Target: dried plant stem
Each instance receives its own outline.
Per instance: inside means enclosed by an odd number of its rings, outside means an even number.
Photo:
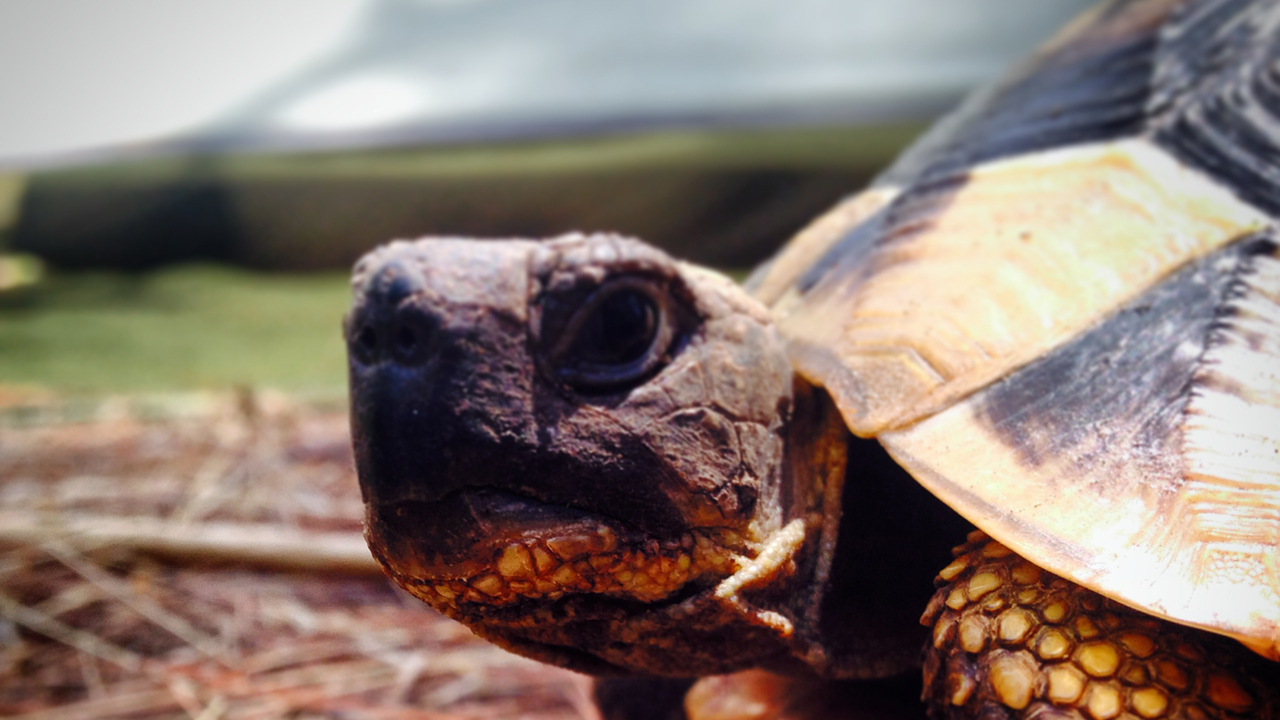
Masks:
[[[207,656],[228,667],[234,666],[234,660],[227,657],[218,641],[202,632],[186,621],[167,611],[152,599],[131,590],[127,585],[84,558],[60,539],[52,539],[41,544],[41,548],[89,582],[158,626],[170,632]]]
[[[4,594],[0,594],[0,615],[19,625],[112,663],[132,673],[137,673],[141,671],[145,662],[143,658],[122,648],[104,641],[91,633],[76,629],[44,614],[25,606]]]
[[[356,532],[314,532],[268,524],[208,522],[186,524],[153,517],[116,517],[70,514],[39,514],[0,511],[0,543],[8,545],[41,545],[55,538],[78,550],[88,551],[105,546],[187,563],[239,564],[273,570],[337,573],[344,575],[378,575],[381,571],[371,556],[361,535]]]
[[[533,720],[599,720],[589,702],[585,679],[502,652],[391,587],[368,552],[360,532],[362,505],[353,465],[347,418],[340,408],[313,409],[253,393],[187,405],[180,416],[126,413],[119,402],[88,419],[78,416],[0,428],[0,716],[30,720],[277,720],[284,718],[375,720],[475,720],[516,716]]]
[[[161,712],[169,710],[178,710],[181,706],[167,690],[145,690],[140,692],[118,693],[108,696],[13,716],[10,720],[100,720],[113,717],[125,717],[136,714]]]

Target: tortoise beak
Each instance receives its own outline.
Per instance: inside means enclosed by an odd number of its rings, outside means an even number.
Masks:
[[[356,267],[353,283],[354,303],[343,325],[348,348],[352,435],[364,502],[378,505],[406,501],[438,501],[463,486],[488,485],[518,470],[495,462],[495,437],[518,440],[528,426],[529,364],[502,360],[523,357],[527,348],[528,264],[532,243],[488,243],[472,241],[436,240],[395,243],[365,257]]]

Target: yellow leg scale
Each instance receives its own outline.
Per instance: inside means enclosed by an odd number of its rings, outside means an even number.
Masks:
[[[933,627],[932,641],[926,648],[924,698],[934,720],[1280,720],[1280,665],[1259,657],[1235,641],[1142,614],[1038,568],[978,531],[954,551],[956,560],[942,570],[936,581],[938,588],[921,621]]]

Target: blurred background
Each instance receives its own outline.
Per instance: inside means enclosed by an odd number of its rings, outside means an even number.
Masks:
[[[1081,0],[648,0],[642,3],[587,0],[126,0],[0,0],[0,695],[0,715],[29,718],[591,717],[585,680],[502,654],[387,587],[364,549],[345,421],[345,359],[338,326],[348,300],[346,272],[359,254],[391,238],[442,235],[542,237],[572,231],[615,231],[647,239],[682,257],[732,271],[748,270],[826,207],[863,186],[919,132],[972,88],[1025,55],[1087,4]]]
[[[1031,4],[1017,0],[793,0],[652,0],[642,3],[602,3],[591,0],[228,0],[206,4],[188,0],[0,1],[0,288],[0,383],[86,391],[272,385],[295,391],[331,392],[344,382],[336,328],[346,295],[340,276],[364,250],[393,238],[437,234],[543,237],[573,230],[610,230],[642,237],[684,257],[726,269],[749,268],[825,207],[864,184],[929,122],[975,85],[1021,57],[1087,4],[1078,0]]]

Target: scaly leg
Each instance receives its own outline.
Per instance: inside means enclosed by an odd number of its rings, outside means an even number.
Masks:
[[[978,531],[955,551],[956,560],[939,573],[938,588],[921,621],[934,629],[932,642],[926,647],[924,696],[932,717],[941,720],[1132,720],[1142,719],[1231,720],[1280,720],[1280,664],[1262,659],[1233,640],[1145,615],[1036,567]]]

